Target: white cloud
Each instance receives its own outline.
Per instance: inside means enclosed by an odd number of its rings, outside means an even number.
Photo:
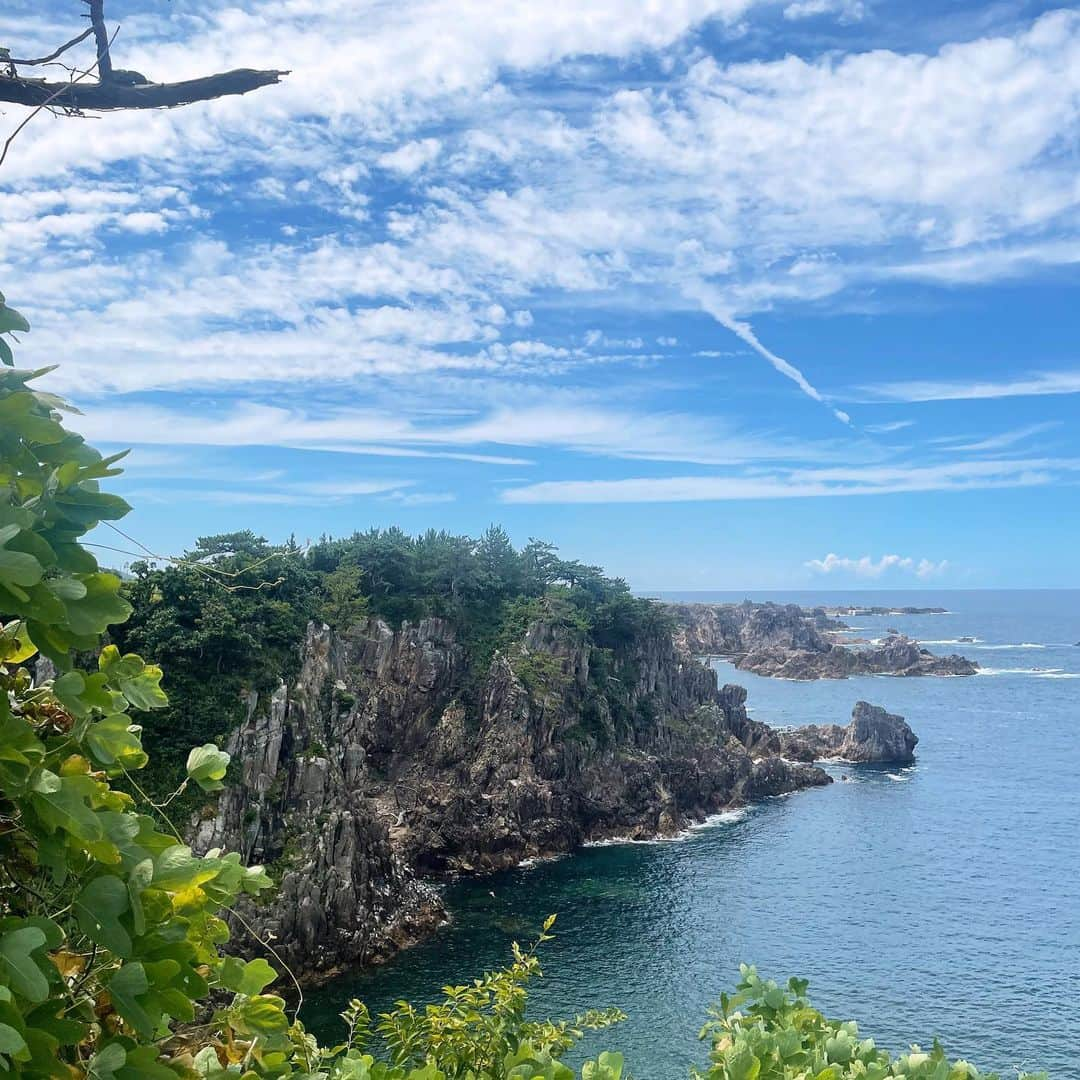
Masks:
[[[955,453],[994,451],[1011,447],[1036,435],[1042,434],[1060,427],[1061,421],[1047,421],[1028,425],[971,442],[969,437],[950,436],[931,440],[936,443],[949,445],[951,451]]]
[[[383,168],[410,176],[436,160],[441,150],[442,143],[436,138],[428,138],[409,142],[394,151],[382,154],[378,160]]]
[[[783,16],[789,20],[796,20],[824,15],[835,14],[845,21],[858,21],[866,16],[866,5],[860,0],[796,0],[784,7]]]
[[[803,564],[810,570],[822,574],[852,575],[856,577],[876,579],[890,573],[911,574],[923,581],[944,574],[950,566],[947,560],[933,561],[926,558],[919,559],[893,554],[884,555],[875,561],[871,556],[867,555],[854,559],[830,553],[823,559],[812,559]]]
[[[484,410],[456,411],[446,418],[422,405],[413,415],[401,400],[393,411],[373,407],[311,410],[247,401],[222,410],[168,408],[152,404],[87,407],[79,428],[93,441],[113,442],[120,431],[127,443],[141,445],[272,446],[382,456],[446,458],[495,465],[528,465],[532,461],[519,455],[522,449],[547,449],[629,460],[677,461],[709,465],[730,465],[756,462],[850,460],[859,449],[828,441],[800,441],[769,433],[746,433],[711,418],[577,402],[580,394],[518,391],[515,404],[498,404]]]
[[[884,434],[893,432],[907,428],[914,425],[916,421],[910,420],[896,420],[898,421],[885,422],[877,424],[865,425],[864,430],[872,434]]]
[[[845,378],[838,361],[777,354],[756,332],[761,312],[825,300],[883,282],[984,283],[1080,262],[1080,187],[1069,148],[1080,133],[1080,12],[1056,11],[1003,36],[972,39],[924,54],[883,49],[726,63],[693,33],[711,18],[731,26],[761,6],[753,0],[626,0],[612,4],[468,0],[210,1],[198,13],[137,20],[124,45],[124,64],[177,77],[254,62],[293,69],[283,86],[187,110],[97,119],[92,126],[43,118],[27,129],[6,166],[0,204],[0,277],[36,325],[19,356],[36,365],[66,358],[52,385],[85,398],[142,391],[237,390],[264,401],[288,388],[285,412],[223,411],[207,421],[183,405],[142,414],[194,440],[269,440],[376,454],[522,460],[476,452],[473,441],[706,464],[783,459],[798,448],[766,434],[749,439],[715,420],[614,408],[479,413],[442,431],[412,421],[382,426],[363,410],[328,416],[316,389],[366,391],[379,380],[424,392],[438,379],[529,378],[542,392],[543,378],[592,363],[656,363],[633,323],[618,337],[585,338],[598,306],[671,317],[700,308],[809,397],[847,421],[827,380]],[[904,401],[1078,392],[1080,374],[1059,372],[996,380],[884,382],[872,389],[877,399]],[[838,488],[836,479],[737,476],[732,490]],[[629,491],[725,490],[722,477],[623,480]],[[853,0],[795,0],[786,14],[856,17]],[[267,228],[250,236],[228,224],[244,213]],[[653,76],[630,81],[626,64],[644,58]],[[726,333],[699,356],[723,359]],[[116,421],[142,422],[119,407]]]
[[[1080,394],[1080,370],[1062,370],[1064,371],[1036,373],[1002,381],[916,380],[871,384],[861,389],[874,400],[913,402],[990,399],[1029,396]]]
[[[1030,461],[961,461],[945,465],[862,467],[794,470],[780,473],[728,476],[683,476],[613,480],[581,480],[547,481],[509,489],[501,494],[502,501],[516,504],[685,502],[865,496],[941,491],[952,492],[1047,485],[1080,470],[1080,459],[1046,459]]]

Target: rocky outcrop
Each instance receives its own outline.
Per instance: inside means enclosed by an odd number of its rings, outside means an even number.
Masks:
[[[396,629],[370,618],[343,635],[317,624],[309,627],[299,679],[264,701],[251,697],[245,723],[228,747],[242,767],[238,781],[223,792],[215,812],[197,824],[195,846],[236,848],[250,861],[269,863],[281,877],[280,892],[264,903],[248,905],[240,914],[252,933],[272,936],[275,947],[301,975],[319,976],[347,964],[375,961],[421,934],[442,917],[440,901],[425,879],[453,872],[481,872],[517,864],[524,859],[569,851],[591,838],[669,835],[714,811],[829,781],[823,770],[784,758],[777,732],[748,718],[741,687],[718,688],[715,673],[677,650],[666,632],[656,631],[613,649],[597,649],[573,628],[541,622],[531,625],[521,641],[477,671],[451,625],[435,618]]]
[[[809,762],[830,758],[859,763],[887,763],[906,764],[914,761],[914,750],[919,740],[902,716],[889,713],[881,707],[860,700],[855,706],[850,724],[845,727],[838,725],[811,725],[778,733],[781,752],[793,760]]]
[[[938,675],[975,675],[979,665],[959,655],[937,656],[902,634],[890,634],[884,641],[863,647],[837,640],[845,627],[821,608],[807,609],[792,605],[745,603],[735,605],[677,604],[667,605],[676,623],[676,645],[693,655],[716,655],[730,657],[738,668],[764,676],[803,680],[877,674],[905,676]]]

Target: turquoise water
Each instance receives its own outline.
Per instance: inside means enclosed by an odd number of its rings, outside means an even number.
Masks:
[[[757,678],[718,662],[721,680],[746,684],[752,716],[776,724],[844,722],[861,697],[905,715],[920,738],[916,765],[904,769],[846,766],[832,770],[850,781],[766,802],[675,842],[591,848],[571,857],[447,888],[453,924],[379,971],[341,978],[309,997],[303,1013],[310,1026],[329,1038],[338,1032],[334,1015],[346,997],[361,996],[376,1010],[400,997],[427,1001],[447,982],[461,981],[505,961],[511,940],[533,936],[546,913],[559,912],[558,939],[545,949],[546,976],[533,995],[536,1014],[570,1014],[589,1006],[619,1005],[631,1019],[586,1046],[623,1048],[638,1080],[680,1078],[707,1054],[695,1037],[708,1004],[735,982],[742,959],[779,980],[793,974],[810,978],[812,997],[829,1013],[857,1018],[866,1032],[891,1049],[940,1037],[950,1051],[1007,1074],[1015,1067],[1047,1068],[1055,1079],[1078,1076],[1080,1033],[1075,1017],[1080,994],[1080,646],[1080,592],[951,592],[755,594],[753,598],[815,603],[899,604],[949,607],[948,616],[850,618],[870,638],[893,626],[930,643],[975,636],[975,644],[934,644],[934,651],[959,651],[983,664],[985,675],[951,679],[868,678],[803,684]],[[728,594],[678,594],[684,599],[742,599]]]

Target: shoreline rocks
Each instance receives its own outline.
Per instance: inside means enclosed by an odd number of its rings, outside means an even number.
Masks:
[[[737,668],[767,677],[807,680],[879,674],[914,676],[974,675],[979,665],[961,655],[938,656],[903,634],[891,634],[879,643],[861,647],[835,640],[847,627],[822,608],[805,609],[796,605],[744,602],[740,604],[667,604],[674,621],[676,645],[692,655],[716,655],[730,658]]]
[[[827,758],[835,758],[854,763],[876,763],[909,764],[915,759],[914,751],[919,740],[902,716],[889,713],[882,707],[859,700],[853,709],[851,722],[845,727],[838,725],[809,725],[779,733],[781,751],[793,760],[811,762]]]

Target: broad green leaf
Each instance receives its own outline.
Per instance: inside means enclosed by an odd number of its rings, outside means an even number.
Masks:
[[[159,685],[163,674],[161,668],[151,665],[144,665],[140,673],[136,677],[120,680],[121,692],[133,708],[146,711],[162,708],[168,706],[168,697]]]
[[[138,734],[141,729],[136,725],[132,725],[126,714],[118,713],[91,724],[86,735],[87,744],[97,760],[108,766],[118,764],[129,770],[137,770],[145,765],[148,758],[142,747]]]
[[[264,958],[258,958],[247,962],[235,957],[228,957],[223,961],[220,973],[220,979],[223,986],[237,993],[252,997],[260,994],[262,990],[276,979],[277,974]]]
[[[21,313],[9,307],[0,300],[0,333],[19,332],[29,332],[30,324]]]
[[[85,679],[80,672],[73,670],[60,675],[54,682],[52,689],[54,694],[74,716],[86,716],[90,711],[80,698],[85,688]]]
[[[108,1080],[119,1069],[125,1064],[127,1056],[124,1046],[117,1042],[113,1042],[104,1046],[90,1061],[87,1067],[87,1076],[95,1076],[103,1080]]]
[[[239,1026],[251,1034],[270,1035],[287,1031],[290,1023],[284,1011],[284,1000],[274,995],[258,995],[245,1000],[229,1012],[236,1017]]]
[[[204,744],[203,746],[192,749],[187,760],[187,772],[190,779],[195,780],[203,790],[208,792],[220,790],[224,785],[220,782],[224,779],[230,760],[230,755],[222,751],[213,744]]]
[[[27,553],[0,548],[0,579],[6,583],[24,587],[35,585],[40,581],[43,574],[43,568],[35,557]]]
[[[0,1022],[0,1052],[18,1060],[26,1061],[30,1056],[29,1049],[23,1036],[14,1028],[7,1024]]]
[[[72,631],[77,634],[97,635],[103,632],[108,626],[125,621],[131,613],[130,604],[119,595],[120,579],[112,574],[99,572],[85,577],[83,581],[87,593],[81,599],[65,601],[68,623]]]
[[[118,956],[125,958],[131,956],[132,944],[130,935],[118,918],[128,911],[130,906],[127,888],[121,878],[111,875],[104,875],[94,879],[86,886],[75,903],[75,912],[80,928],[93,941],[105,947]]]
[[[39,927],[25,926],[0,935],[0,961],[15,992],[31,1001],[37,1002],[44,1001],[49,993],[48,982],[33,954],[46,944],[46,935]]]
[[[107,988],[117,1011],[143,1037],[149,1039],[153,1035],[157,1021],[138,999],[148,994],[149,984],[143,964],[138,962],[131,962],[123,965],[108,981]]]
[[[146,858],[133,867],[128,876],[127,887],[133,919],[133,924],[136,936],[140,936],[145,933],[146,925],[145,915],[142,903],[142,893],[150,886],[153,876],[153,863],[150,858]]]
[[[87,776],[59,777],[46,770],[41,770],[34,782],[34,789],[31,799],[36,812],[50,830],[60,828],[81,840],[90,841],[100,840],[103,836],[102,826],[95,812],[85,802],[96,790],[96,783]]]
[[[14,620],[6,625],[0,633],[0,663],[19,664],[34,656],[38,649],[29,636],[27,625],[24,620]]]
[[[154,1045],[141,1045],[127,1051],[126,1064],[115,1073],[117,1080],[176,1080],[178,1072],[161,1063],[158,1047]],[[314,1076],[309,1080],[317,1080]]]

